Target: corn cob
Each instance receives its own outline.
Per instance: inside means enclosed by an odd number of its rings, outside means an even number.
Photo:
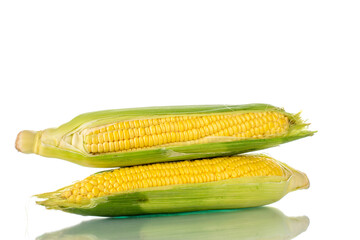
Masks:
[[[74,184],[50,193],[41,194],[37,197],[47,199],[38,203],[50,209],[57,209],[76,214],[102,216],[113,216],[176,212],[237,208],[260,206],[277,201],[290,191],[306,188],[310,185],[306,175],[287,166],[265,155],[239,155],[228,157],[220,157],[208,159],[151,164],[147,165],[129,167],[100,172]]]
[[[265,104],[250,104],[227,106],[219,105],[199,106],[157,107],[101,111],[81,115],[56,129],[48,129],[36,132],[26,130],[19,133],[16,142],[16,147],[20,152],[37,154],[47,157],[61,158],[84,166],[95,167],[109,167],[130,166],[148,163],[195,159],[208,157],[225,156],[276,146],[283,143],[309,136],[315,132],[305,130],[308,124],[303,122],[298,114],[290,114],[281,109]]]
[[[261,240],[266,239],[281,240],[292,239],[306,230],[309,224],[309,220],[307,216],[295,217],[287,217],[282,212],[277,209],[268,207],[261,207],[259,208],[253,208],[237,210],[228,210],[206,211],[189,214],[154,215],[137,217],[116,218],[98,219],[86,221],[74,226],[58,231],[44,234],[36,239],[39,240],[86,240],[98,240],[102,239],[111,240],[137,239],[150,240],[184,240],[199,240],[204,239],[209,240],[230,239],[253,240]]]

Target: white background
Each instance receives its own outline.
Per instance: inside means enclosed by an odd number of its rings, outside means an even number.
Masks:
[[[360,45],[360,1],[199,1],[195,0],[167,1],[4,1],[0,2],[0,21],[1,139],[1,220],[1,239],[33,239],[47,232],[60,230],[92,218],[47,210],[35,204],[34,194],[55,190],[99,170],[80,166],[61,160],[22,154],[15,150],[14,145],[17,133],[24,129],[38,130],[59,126],[81,113],[98,110],[146,106],[202,104],[240,104],[260,102],[283,107],[289,112],[303,111],[303,117],[312,123],[310,129],[319,131],[314,137],[303,139],[264,151],[273,157],[307,173],[311,183],[310,189],[291,193],[273,205],[288,216],[307,215],[310,219],[309,229],[295,239],[358,239],[359,211],[359,115]]]

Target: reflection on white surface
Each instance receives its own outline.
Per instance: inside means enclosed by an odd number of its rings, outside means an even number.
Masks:
[[[291,239],[298,235],[306,230],[309,224],[309,220],[307,216],[295,217],[288,217],[277,209],[269,207],[261,207],[257,208],[234,210],[227,210],[209,211],[163,215],[149,215],[118,218],[97,219],[83,222],[75,226],[51,233],[46,233],[36,239],[39,240],[92,240],[151,239],[198,239],[205,239],[209,240],[214,239],[235,239],[244,240],[267,239],[280,240]]]

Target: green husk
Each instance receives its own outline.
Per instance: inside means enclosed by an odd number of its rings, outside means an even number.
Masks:
[[[309,220],[306,216],[298,217],[287,217],[278,209],[267,207],[256,208],[237,210],[221,210],[197,212],[192,214],[186,213],[177,214],[157,215],[104,219],[100,219],[85,221],[77,225],[58,231],[44,234],[38,237],[37,240],[73,240],[77,239],[90,240],[117,240],[130,239],[134,240],[138,239],[147,240],[181,240],[185,239],[190,240],[212,240],[225,239],[256,240],[265,239],[282,240],[291,239],[305,231],[309,224]]]
[[[266,104],[249,104],[245,105],[216,105],[194,106],[156,107],[112,110],[101,111],[83,114],[75,118],[69,122],[57,128],[52,128],[36,132],[26,130],[19,133],[16,143],[16,148],[20,151],[26,153],[35,153],[42,156],[62,159],[85,166],[106,168],[113,167],[128,166],[158,162],[162,162],[195,159],[220,156],[226,156],[273,147],[288,142],[313,135],[316,132],[306,130],[308,125],[300,118],[300,114],[293,114],[287,113],[282,109]],[[73,143],[81,131],[85,129],[123,120],[130,120],[179,115],[195,115],[229,113],[239,112],[240,113],[255,112],[258,111],[276,111],[285,114],[290,120],[291,124],[289,130],[286,134],[280,136],[263,139],[253,139],[241,140],[231,137],[220,137],[212,138],[212,141],[208,143],[188,144],[160,147],[135,151],[94,154],[87,153],[85,150]]]
[[[167,213],[198,211],[206,210],[244,208],[260,206],[266,205],[277,201],[289,192],[300,189],[304,189],[309,187],[309,181],[305,174],[290,167],[284,164],[280,163],[285,173],[283,176],[243,177],[219,181],[193,184],[183,184],[155,187],[143,188],[90,199],[79,202],[70,202],[60,196],[67,187],[58,190],[53,192],[36,195],[46,200],[36,202],[44,206],[49,209],[54,209],[82,215],[103,216],[114,216]]]

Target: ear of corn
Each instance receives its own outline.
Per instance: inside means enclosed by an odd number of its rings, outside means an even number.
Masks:
[[[314,132],[306,130],[308,124],[304,123],[298,114],[290,114],[279,108],[264,104],[249,104],[247,105],[234,105],[228,106],[222,105],[159,107],[113,110],[103,111],[84,114],[57,128],[35,132],[26,130],[19,133],[16,142],[16,148],[20,151],[26,153],[35,153],[43,156],[64,159],[84,166],[95,167],[111,167],[128,166],[158,162],[173,161],[232,155],[267,148],[312,135]]]
[[[204,239],[211,240],[226,239],[259,240],[267,239],[280,240],[291,239],[305,231],[309,224],[309,220],[306,216],[298,217],[287,217],[277,209],[268,207],[235,210],[225,210],[198,212],[191,214],[172,214],[164,216],[153,215],[149,216],[118,218],[98,219],[83,222],[75,226],[55,232],[45,234],[37,238],[37,240],[77,240],[81,239],[96,240],[104,239],[111,240],[127,240],[131,239],[160,240],[181,240],[185,239],[190,240],[195,240]]]
[[[241,156],[223,157],[199,160],[152,164],[148,165],[123,168],[97,173],[81,181],[57,191],[38,195],[39,198],[46,199],[38,203],[50,209],[56,209],[81,215],[110,216],[181,212],[196,211],[212,209],[228,209],[260,206],[272,203],[280,199],[290,191],[309,187],[309,182],[305,174],[298,171],[265,155],[239,155]]]

